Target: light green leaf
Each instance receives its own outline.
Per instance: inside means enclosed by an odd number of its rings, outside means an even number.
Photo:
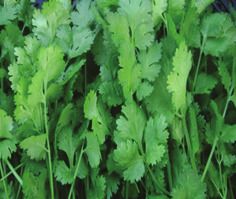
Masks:
[[[186,103],[186,89],[188,76],[192,65],[192,57],[191,52],[188,51],[187,46],[183,43],[179,44],[181,45],[177,49],[173,58],[173,71],[169,74],[167,82],[168,85],[167,88],[172,95],[172,101],[174,105],[174,106],[177,111],[185,107]]]
[[[85,100],[84,107],[84,113],[86,118],[92,120],[93,118],[97,118],[99,117],[99,113],[97,107],[97,98],[96,94],[92,89],[87,95]]]
[[[87,145],[85,151],[88,157],[89,163],[92,168],[98,167],[98,166],[100,162],[101,156],[100,149],[97,137],[95,134],[91,133],[87,133],[86,135]]]
[[[40,160],[45,159],[46,155],[45,145],[46,143],[46,134],[40,134],[42,135],[32,136],[25,139],[20,143],[20,147],[24,150],[25,150],[27,154],[31,159]]]
[[[196,86],[195,89],[195,93],[198,94],[209,94],[215,86],[217,84],[217,80],[214,76],[206,74],[207,73],[200,73],[197,78]]]
[[[166,151],[167,146],[167,142],[168,134],[167,129],[166,131],[167,125],[166,120],[164,116],[162,114],[161,116],[157,115],[156,115],[154,119],[152,118],[149,119],[145,130],[145,135],[146,155],[146,160],[148,164],[154,165],[160,162],[162,159]]]
[[[127,140],[127,141],[122,142],[118,143],[117,147],[118,148],[114,150],[114,156],[113,158],[116,163],[121,167],[123,171],[123,175],[124,179],[133,183],[136,181],[139,181],[144,174],[145,170],[145,169],[142,157],[139,153],[137,144],[135,142]]]

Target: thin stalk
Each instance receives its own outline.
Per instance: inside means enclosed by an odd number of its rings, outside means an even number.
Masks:
[[[12,174],[12,171],[9,172],[4,176],[0,179],[0,182],[4,180]],[[22,162],[21,164],[14,168],[14,170],[16,170],[24,165],[23,164]]]
[[[7,165],[12,173],[15,177],[21,186],[23,185],[23,182],[21,178],[17,173],[16,171],[8,160],[6,160]]]
[[[229,183],[228,181],[229,185],[229,190],[230,188],[229,192],[230,190],[230,198],[234,198],[234,195],[231,182],[229,178]]]
[[[170,196],[169,192],[164,189],[160,186],[153,173],[149,166],[147,166],[148,170],[153,181],[156,185],[157,187],[160,191],[161,192],[169,196]]]
[[[201,181],[203,181],[205,177],[211,161],[212,157],[217,145],[218,141],[218,137],[215,137],[211,151],[207,161],[207,163],[204,169],[204,171],[201,178]],[[226,104],[223,112],[222,117],[225,118],[228,107],[229,101],[230,101],[230,97],[232,93],[233,89],[233,87],[232,85],[229,93],[229,94],[227,98]]]
[[[200,48],[200,56],[199,54],[197,65],[195,74],[193,83],[192,90],[194,91],[197,79],[197,78],[199,71],[201,61],[202,57],[203,50],[206,40],[206,36],[204,36],[203,39],[202,44]]]
[[[8,191],[6,185],[5,178],[3,181],[3,185],[5,193],[6,198],[9,199]],[[2,162],[0,162],[0,170],[2,178],[4,175],[5,177],[2,165]]]
[[[73,191],[74,190],[74,186],[76,179],[76,178],[78,174],[80,164],[82,156],[84,152],[84,145],[82,145],[82,146],[79,157],[77,165],[75,171],[73,178],[73,181],[71,186],[70,189],[68,197],[68,199],[70,199]]]
[[[213,155],[218,142],[218,137],[215,137],[212,148],[211,149],[210,155],[209,155],[206,166],[205,165],[204,171],[201,178],[201,182],[203,182],[205,178],[207,172],[209,168],[211,160]]]
[[[230,100],[230,98],[234,89],[233,83],[230,89],[229,94],[228,94],[226,102],[223,113],[223,118],[225,118],[227,111]]]
[[[44,83],[44,104],[43,102],[44,108],[44,121],[45,129],[47,137],[47,138],[46,142],[47,140],[48,157],[49,173],[50,188],[51,194],[51,199],[54,199],[54,192],[53,177],[52,170],[51,153],[50,144],[49,131],[48,126],[47,109],[47,102],[46,98],[47,94],[47,80],[45,80]]]
[[[18,199],[20,196],[22,186],[18,185],[17,194],[16,195],[16,199]],[[23,168],[21,167],[20,173],[22,176],[23,170]],[[23,164],[22,163],[22,165],[23,165]],[[18,164],[18,166],[19,166],[19,165]],[[16,171],[16,168],[15,169]]]
[[[186,113],[184,113],[184,116],[182,120],[184,131],[183,129],[187,145],[189,157],[190,157],[190,161],[193,169],[196,171],[197,171],[197,169],[194,157],[192,150],[192,148],[189,135],[186,123]]]
[[[216,189],[221,198],[223,199],[223,196],[219,189],[214,181],[212,181],[212,182]]]
[[[167,173],[168,177],[169,189],[172,190],[173,185],[172,176],[171,165],[169,153],[168,151],[167,156]]]
[[[139,187],[138,186],[136,182],[135,181],[135,186],[138,194],[139,193],[140,193]]]
[[[158,189],[161,189],[159,190],[165,194],[169,195],[169,194],[166,190],[162,188],[156,179],[151,169],[148,165],[146,165],[150,174],[151,177],[153,181],[156,185]],[[141,143],[137,143],[140,151],[143,157],[145,157],[145,154]]]
[[[129,197],[129,185],[127,181],[126,183],[126,187],[125,191],[126,189],[125,194],[125,198],[128,199]]]

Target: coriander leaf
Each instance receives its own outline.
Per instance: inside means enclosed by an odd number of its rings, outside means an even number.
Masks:
[[[153,13],[152,13],[154,24],[156,25],[161,21],[163,17],[163,13],[166,11],[168,3],[167,4],[167,0],[153,0],[152,3],[152,9]]]
[[[122,111],[123,115],[117,120],[117,128],[116,139],[120,139],[124,141],[124,140],[129,139],[134,140],[136,143],[141,144],[142,142],[144,127],[145,129],[146,120],[145,116],[141,108],[137,106],[135,102],[133,101],[122,107]]]
[[[11,154],[16,151],[17,147],[16,149],[16,141],[11,139],[5,139],[1,141],[0,142],[0,159],[5,160],[6,160],[11,157]]]
[[[172,101],[174,105],[174,106],[177,111],[185,107],[186,103],[186,90],[187,80],[192,64],[192,57],[191,52],[188,51],[187,46],[183,43],[179,44],[181,45],[177,49],[173,58],[173,67],[174,67],[172,71],[169,75],[167,80],[167,84],[168,84],[167,88],[172,95]],[[178,82],[178,84],[175,83]]]
[[[47,172],[46,168],[42,167],[42,165],[39,165],[41,166],[35,164],[29,163],[29,164],[24,171],[23,176],[23,190],[24,198],[29,199],[34,198],[41,199],[45,199],[47,194],[47,190],[45,189],[47,178]],[[30,168],[28,168],[34,165],[33,170]]]
[[[65,152],[68,158],[71,167],[72,164],[73,166],[74,155],[76,150],[78,146],[78,141],[73,134],[72,129],[68,127],[63,128],[57,137],[57,144],[59,149]]]
[[[152,18],[150,14],[151,10],[151,5],[148,1],[136,0],[138,1],[124,0],[120,0],[119,3],[120,8],[119,9],[119,13],[127,18],[127,20],[131,30],[131,34],[134,40],[135,46],[141,50],[143,50],[150,46],[154,39]]]
[[[217,83],[217,81],[215,77],[211,75],[209,75],[205,73],[200,73],[198,76],[195,89],[195,93],[198,94],[209,94],[216,85]]]
[[[113,158],[116,163],[121,167],[123,171],[123,175],[124,179],[133,183],[136,181],[139,181],[144,174],[145,170],[142,156],[139,153],[137,144],[135,142],[128,140],[126,141],[122,141],[117,144],[117,148],[114,150],[114,154]]]
[[[58,78],[64,70],[65,66],[64,59],[63,61],[63,56],[64,56],[60,48],[56,46],[50,46],[46,48],[42,47],[40,48],[38,56],[38,64],[40,68],[41,69],[46,72],[45,76],[46,75],[45,79],[49,82]]]
[[[98,140],[96,135],[92,133],[87,133],[86,135],[87,145],[85,149],[85,153],[87,154],[89,163],[92,168],[98,167],[98,166],[100,162],[101,156]]]
[[[69,17],[70,2],[68,1],[59,0],[57,1],[53,1],[45,2],[43,5],[43,9],[41,10],[35,10],[33,17],[32,23],[34,27],[33,30],[34,33],[41,42],[46,46],[53,42],[54,38],[55,40],[56,33],[59,27],[70,23]]]
[[[64,161],[57,161],[56,164],[55,172],[55,176],[57,180],[58,181],[62,183],[62,185],[69,184],[71,184],[73,181],[74,172],[75,169],[68,168]]]
[[[141,71],[141,78],[146,79],[151,82],[155,80],[158,75],[160,71],[161,67],[158,63],[161,57],[162,50],[161,49],[161,44],[155,43],[146,51],[141,51],[138,56],[138,59],[140,63],[142,68]]]
[[[206,40],[205,43],[203,50],[204,50],[204,53],[209,54],[215,56],[219,56],[223,54],[228,49],[234,45],[236,41],[236,29],[229,15],[221,13],[214,13],[204,18],[202,23],[201,30],[202,36],[203,34],[203,39]]]
[[[97,98],[96,94],[92,89],[88,94],[85,100],[84,107],[84,113],[86,118],[92,120],[90,119],[97,118],[99,117],[99,113],[97,107]]]
[[[198,13],[200,13],[204,11],[207,7],[208,6],[213,2],[215,1],[213,0],[194,0],[194,3],[197,9]]]
[[[236,125],[226,125],[226,123],[223,127],[222,132],[222,136],[221,134],[220,140],[225,143],[234,143],[236,140]]]
[[[15,141],[13,136],[11,133],[11,132],[13,128],[13,122],[11,117],[7,115],[7,114],[4,110],[0,109],[0,140],[0,159],[6,160],[11,157],[11,154],[16,151],[16,141]]]
[[[4,110],[0,109],[0,122],[1,120],[0,125],[0,139],[11,139],[13,137],[11,133],[11,132],[13,128],[13,122],[11,117],[7,115],[7,114]]]
[[[156,115],[154,119],[152,118],[149,119],[145,130],[145,134],[146,152],[146,160],[148,164],[154,165],[160,162],[166,152],[167,143],[168,133],[166,129],[167,127],[167,125],[165,117],[162,114],[161,116],[157,115]]]
[[[159,115],[162,114],[166,117],[167,121],[172,121],[173,117],[173,110],[171,102],[171,95],[167,90],[167,83],[166,76],[162,71],[154,83],[154,89],[151,95],[149,96],[145,99],[145,103],[149,112],[153,114],[154,114],[158,113]]]
[[[221,78],[221,81],[226,91],[229,93],[231,85],[232,78],[231,77],[227,67],[226,63],[222,62],[224,61],[219,61],[218,64],[218,68],[219,74]]]
[[[104,199],[105,197],[106,182],[104,177],[99,175],[98,172],[97,168],[96,170],[91,171],[91,179],[92,183],[90,184],[92,184],[89,192],[88,193],[88,198],[99,199]]]
[[[196,172],[189,168],[187,168],[183,170],[178,177],[177,180],[176,184],[172,192],[173,199],[187,199],[191,198],[196,199],[202,199],[206,198],[206,187],[204,183],[202,183],[200,177]]]
[[[45,145],[46,143],[46,134],[40,134],[42,135],[32,136],[31,136],[25,139],[20,143],[20,147],[24,150],[26,150],[27,154],[31,159],[40,160],[45,159],[46,155]]]
[[[12,1],[10,1],[4,0],[4,6],[0,6],[0,25],[3,25],[10,24],[12,20],[14,20],[17,16],[18,8],[17,4]]]
[[[118,190],[119,186],[119,178],[112,176],[107,176],[106,179],[106,185],[107,183],[106,189],[107,199],[110,199],[114,193],[115,194]]]
[[[140,83],[138,89],[137,87],[137,92],[136,94],[138,99],[141,100],[146,97],[150,95],[151,94],[153,90],[153,86],[147,81],[143,81],[145,82]]]
[[[200,28],[199,24],[200,20],[199,21],[199,16],[195,7],[191,6],[189,6],[186,13],[185,12],[183,23],[182,21],[180,29],[180,33],[184,38],[185,40],[187,45],[193,47],[200,47]],[[191,30],[191,34],[190,35],[189,30]]]
[[[93,22],[94,16],[92,10],[92,4],[91,0],[82,0],[78,2],[76,7],[76,11],[72,12],[71,17],[73,24],[79,26],[77,27],[83,28],[88,27]],[[85,15],[86,17],[86,18],[84,17]]]

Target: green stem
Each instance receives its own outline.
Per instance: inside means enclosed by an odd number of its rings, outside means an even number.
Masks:
[[[182,120],[183,124],[183,128],[185,129],[183,129],[187,145],[189,157],[190,157],[190,161],[193,169],[196,171],[197,171],[197,169],[195,161],[194,155],[192,151],[192,146],[191,144],[189,135],[186,123],[186,111],[184,111],[185,113],[183,114],[184,116]]]
[[[162,188],[157,180],[154,175],[150,167],[148,166],[147,165],[148,170],[153,181],[156,185],[157,187],[160,191],[161,192],[169,196],[170,196],[169,192]]]
[[[3,185],[5,193],[6,198],[9,199],[8,191],[6,185],[5,179],[3,179]],[[2,165],[2,162],[0,162],[0,170],[2,178],[4,175],[5,177]]]
[[[12,171],[9,172],[4,176],[0,179],[0,183],[2,181],[12,174]],[[23,166],[23,163],[21,163],[21,164],[14,168],[14,170],[18,170],[17,169]]]
[[[204,171],[201,178],[201,182],[203,182],[205,178],[207,172],[209,168],[211,160],[217,145],[218,141],[218,137],[215,137],[212,148],[211,149],[210,155],[209,155],[206,166],[205,165]]]
[[[173,184],[172,177],[171,164],[170,159],[169,152],[167,152],[167,173],[168,177],[169,189],[172,190]]]
[[[15,199],[18,199],[20,196],[22,186],[18,185],[18,187],[16,197]],[[22,177],[23,169],[21,166],[20,174]],[[17,168],[14,169],[17,170]],[[23,164],[22,163],[22,165],[23,165]],[[19,166],[19,165],[18,164],[18,166]]]
[[[7,159],[6,161],[7,165],[11,171],[12,173],[15,177],[21,186],[23,185],[23,182],[21,178],[17,173],[11,164]]]
[[[45,80],[44,83],[44,104],[43,102],[44,108],[44,121],[45,129],[47,137],[47,138],[46,142],[47,140],[48,157],[49,173],[50,188],[51,194],[51,199],[54,199],[54,193],[53,176],[52,170],[51,153],[50,144],[49,131],[48,126],[47,109],[47,102],[46,98],[47,94],[47,80]]]
[[[76,178],[78,174],[80,164],[82,156],[84,152],[83,146],[84,148],[83,144],[82,146],[79,157],[75,172],[73,177],[73,181],[71,186],[70,189],[68,197],[68,199],[70,199],[74,188],[74,183],[75,185]]]
[[[203,50],[206,40],[206,36],[204,36],[203,39],[202,44],[200,48],[200,56],[199,54],[197,65],[195,74],[193,83],[192,90],[194,91],[197,79],[197,78],[199,71],[201,61],[202,57]]]
[[[223,118],[225,118],[227,111],[230,100],[230,98],[234,89],[234,88],[233,84],[230,89],[229,94],[228,94],[226,102],[223,113]]]
[[[125,191],[126,189],[125,194],[125,198],[128,199],[129,197],[129,184],[130,183],[126,182],[126,187]]]

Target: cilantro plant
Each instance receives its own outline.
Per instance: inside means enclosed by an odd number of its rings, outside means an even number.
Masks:
[[[234,199],[236,195],[235,173],[236,157],[235,143],[236,138],[236,20],[235,1],[193,0],[56,0],[1,0],[0,6],[0,198],[51,199],[67,198],[72,199],[82,198],[95,199],[112,198],[139,199],[202,199],[209,198]]]

